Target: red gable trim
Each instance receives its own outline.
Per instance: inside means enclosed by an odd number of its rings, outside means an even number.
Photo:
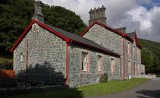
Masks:
[[[67,38],[54,30],[50,28],[44,24],[35,20],[32,20],[31,22],[22,34],[11,48],[10,51],[11,52],[15,51],[14,50],[19,44],[26,35],[30,29],[32,25],[32,24],[36,23],[40,26],[46,29],[52,33],[56,35],[61,38],[67,42],[69,42],[69,38]]]
[[[137,47],[138,45],[138,41],[136,33],[135,33],[134,37],[136,44]]]
[[[32,24],[36,23],[40,26],[54,34],[63,39],[66,43],[70,43],[70,45],[73,41],[80,45],[83,45],[88,47],[92,49],[93,49],[93,48],[98,50],[102,52],[106,52],[105,50],[100,49],[96,47],[91,46],[84,43],[78,42],[70,39],[62,35],[49,27],[42,23],[38,21],[34,20],[29,24],[29,26],[27,28],[18,39],[15,43],[10,50],[12,53],[14,50],[19,44],[26,35],[30,29],[32,25]],[[111,53],[107,52],[109,54],[113,56],[120,57],[120,55],[113,53]]]
[[[138,39],[136,33],[135,33],[134,37],[136,44],[137,47],[141,49],[143,48],[138,44]]]
[[[130,41],[133,41],[127,34],[123,33],[112,28],[108,26],[97,21],[95,21],[85,30],[83,30],[85,31],[81,33],[80,36],[82,36],[88,32],[90,28],[96,24],[97,24],[115,33],[121,36],[126,38]]]

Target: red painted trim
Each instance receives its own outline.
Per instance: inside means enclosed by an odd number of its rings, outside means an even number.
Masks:
[[[66,37],[62,35],[56,31],[52,29],[44,24],[38,21],[34,20],[32,20],[36,22],[34,23],[36,23],[42,27],[46,29],[52,33],[56,35],[61,38],[67,42],[69,39]]]
[[[68,51],[69,53],[68,48],[68,44],[66,44],[66,72],[65,76],[66,74],[65,78],[66,76],[65,85],[68,85],[68,72],[69,60],[69,55]]]
[[[42,23],[35,20],[32,20],[32,21],[27,28],[22,34],[18,40],[16,42],[10,50],[12,53],[17,46],[18,46],[21,41],[26,35],[30,29],[33,23],[36,23],[40,26],[46,29],[52,33],[56,35],[61,38],[68,43],[69,41],[70,43],[70,39],[62,35],[49,27]],[[96,47],[91,46],[87,44],[75,41],[75,42],[81,44],[79,45],[84,45],[90,47],[92,50],[93,48],[97,50],[102,51],[113,56],[120,57],[120,55],[113,53],[109,53],[105,51],[107,50],[103,50]]]
[[[87,64],[86,69],[88,70],[84,71],[84,72],[88,73],[89,71],[89,66],[90,58],[89,60],[90,56],[89,52],[88,51],[87,56],[86,60],[87,58],[86,62],[87,60],[86,66]]]
[[[136,44],[137,47],[141,49],[143,48],[138,44],[138,39],[136,33],[135,33],[134,37]]]
[[[68,47],[72,42],[72,40],[68,40],[68,42],[66,44],[66,67],[65,71],[66,69],[65,73],[65,77],[66,77],[65,81],[65,85],[68,85],[68,81],[69,71],[68,67],[69,69],[69,52]]]
[[[44,24],[38,21],[34,20],[33,19],[29,25],[18,39],[12,47],[11,46],[10,52],[13,52],[14,50],[19,44],[26,35],[30,29],[32,25],[32,24],[36,23],[40,26],[46,29],[52,33],[56,35],[61,38],[67,42],[70,40],[66,37],[57,32]]]
[[[83,31],[80,35],[81,36],[85,35],[89,30],[90,28],[96,24],[97,24],[115,33],[122,36],[123,37],[127,38],[129,41],[134,41],[126,34],[121,32],[110,27],[97,21],[94,21],[87,29]]]
[[[126,75],[125,70],[126,70],[125,67],[126,66],[125,63],[125,46],[124,37],[123,39],[123,68],[124,66],[123,71],[124,69],[123,80],[125,77],[125,73]]]

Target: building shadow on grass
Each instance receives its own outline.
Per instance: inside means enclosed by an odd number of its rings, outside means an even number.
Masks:
[[[137,97],[140,98],[160,98],[160,89],[158,90],[142,90],[135,92],[142,95]]]
[[[77,90],[77,88],[71,88],[67,85],[65,83],[66,80],[64,76],[64,70],[60,69],[58,69],[62,71],[61,72],[59,71],[57,72],[53,66],[48,62],[46,61],[42,64],[29,65],[28,69],[26,70],[22,70],[18,72],[15,80],[17,81],[17,87],[16,87],[13,89],[7,89],[4,91],[1,90],[1,92],[3,92],[0,97],[3,98],[8,98],[8,96],[28,96],[28,94],[30,98],[33,94],[33,98],[34,98],[35,93],[37,96],[39,93],[39,98],[46,98],[44,97],[51,98],[83,98],[82,91]]]

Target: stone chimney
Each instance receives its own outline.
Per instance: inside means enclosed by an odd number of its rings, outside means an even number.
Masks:
[[[121,27],[123,28],[118,28],[114,29],[117,30],[123,33],[126,33],[126,27]]]
[[[89,12],[90,16],[89,25],[90,25],[95,21],[97,21],[101,23],[106,24],[106,20],[107,18],[105,16],[105,12],[106,8],[104,6],[103,4],[101,8],[98,7],[97,10],[95,7],[92,11],[92,8]]]
[[[38,20],[36,21],[44,22],[44,17],[42,13],[42,2],[39,0],[35,0],[34,6],[35,8],[34,14],[32,18],[33,19]]]

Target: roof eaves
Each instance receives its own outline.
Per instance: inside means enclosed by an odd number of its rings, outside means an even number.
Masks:
[[[14,44],[10,49],[9,51],[11,52],[15,51],[14,50],[19,44],[26,35],[30,29],[32,25],[32,24],[36,23],[40,26],[46,29],[52,33],[53,33],[61,38],[67,42],[71,41],[70,40],[70,39],[60,34],[54,30],[50,28],[44,24],[38,21],[34,20],[32,20],[31,23],[30,23],[22,34]]]
[[[93,49],[93,48],[98,50],[102,52],[105,52],[107,54],[112,55],[110,56],[120,57],[120,55],[111,51],[110,52],[106,50],[95,47],[84,43],[73,40],[73,42],[71,43],[75,44],[73,43],[82,44],[80,45],[85,46],[89,48]]]

